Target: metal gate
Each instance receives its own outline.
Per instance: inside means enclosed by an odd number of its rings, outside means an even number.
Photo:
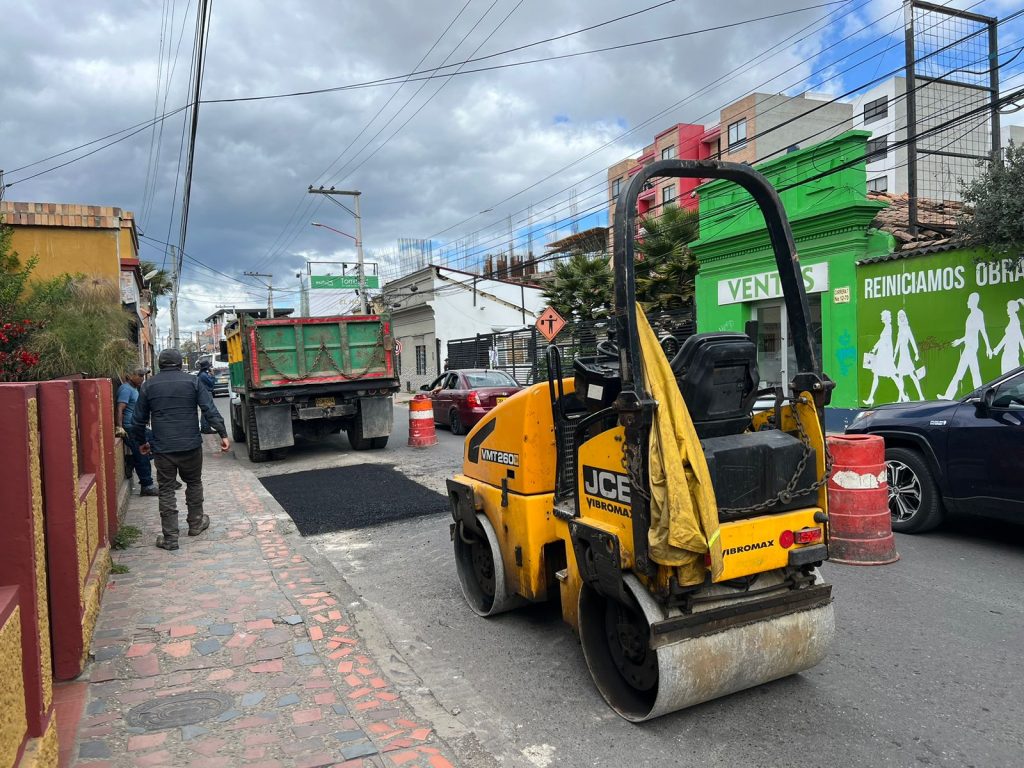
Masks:
[[[452,340],[447,343],[447,364],[450,369],[489,368],[506,371],[523,386],[547,380],[547,373],[544,352],[549,342],[533,327],[516,330],[489,334],[479,334],[474,337]],[[564,370],[571,370],[573,359],[596,354],[597,343],[608,338],[609,319],[569,322],[555,338],[553,342],[560,350]],[[656,332],[662,340],[668,354],[696,331],[692,309],[683,309],[649,314],[648,318]]]

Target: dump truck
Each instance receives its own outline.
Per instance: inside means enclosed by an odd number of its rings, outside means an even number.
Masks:
[[[228,357],[232,395],[230,413],[232,439],[245,443],[250,461],[257,462],[283,458],[297,437],[315,440],[345,430],[353,450],[381,449],[386,447],[393,423],[393,394],[400,389],[394,358],[394,342],[388,318],[375,315],[320,317],[283,317],[265,318],[243,313],[227,327],[221,349]]]
[[[487,618],[532,602],[558,600],[562,616],[578,636],[594,685],[612,709],[629,721],[640,722],[811,668],[824,658],[835,630],[831,590],[818,568],[828,557],[828,457],[822,424],[833,382],[823,373],[809,331],[807,299],[791,231],[777,192],[750,166],[725,162],[664,160],[643,168],[618,198],[614,225],[614,313],[608,338],[599,343],[596,356],[574,359],[572,375],[563,375],[558,349],[547,348],[548,378],[496,406],[466,436],[462,472],[447,480],[456,571],[466,601],[474,612]],[[637,303],[634,267],[635,205],[644,184],[654,177],[725,179],[740,184],[760,207],[780,275],[799,371],[786,388],[760,389],[755,341],[743,333],[700,333],[689,337],[669,356]],[[766,411],[755,406],[760,399],[774,402]]]

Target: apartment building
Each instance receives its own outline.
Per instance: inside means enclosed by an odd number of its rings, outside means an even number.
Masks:
[[[830,139],[850,129],[853,109],[851,103],[831,101],[829,96],[809,93],[792,96],[781,94],[753,93],[722,109],[720,113],[720,128],[722,135],[722,159],[730,162],[753,163],[776,158],[786,153]]]
[[[991,152],[991,127],[988,111],[944,129],[940,127],[958,116],[985,106],[989,98],[988,93],[975,87],[945,82],[919,82],[916,95],[917,191],[917,197],[945,201],[960,201],[960,180],[972,178],[976,171],[977,159]],[[853,127],[872,131],[872,137],[868,144],[867,181],[869,192],[886,192],[892,195],[908,194],[908,149],[902,144],[907,138],[908,115],[906,78],[894,77],[863,93],[853,101]]]

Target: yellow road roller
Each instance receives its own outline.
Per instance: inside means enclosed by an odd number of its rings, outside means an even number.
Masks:
[[[666,160],[645,167],[620,196],[615,214],[614,310],[608,333],[590,357],[577,357],[564,375],[557,347],[546,350],[547,381],[530,386],[496,407],[466,437],[462,473],[447,480],[457,572],[465,598],[474,612],[486,618],[531,602],[559,599],[563,618],[577,634],[595,685],[608,704],[625,719],[639,722],[805,670],[822,661],[835,630],[830,586],[817,569],[828,558],[827,455],[822,424],[833,383],[824,375],[809,333],[807,299],[790,228],[777,192],[749,166],[725,162]],[[776,260],[798,371],[787,388],[760,388],[755,340],[742,333],[700,333],[687,338],[669,360],[635,299],[634,246],[636,202],[643,185],[652,177],[727,179],[743,186],[760,208]]]

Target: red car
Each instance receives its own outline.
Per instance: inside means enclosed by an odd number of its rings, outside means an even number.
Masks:
[[[432,401],[434,420],[436,424],[449,426],[452,433],[458,435],[464,434],[495,406],[523,388],[509,375],[499,370],[473,369],[447,371],[430,384],[421,386],[421,390],[428,392]]]

